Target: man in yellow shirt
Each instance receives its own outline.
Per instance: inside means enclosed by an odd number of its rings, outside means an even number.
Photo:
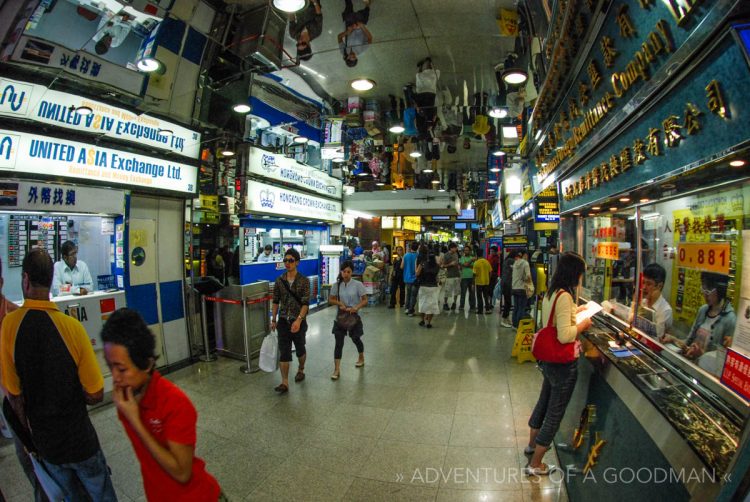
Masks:
[[[63,491],[67,500],[81,500],[114,501],[116,497],[107,466],[96,432],[89,418],[86,406],[101,402],[103,398],[103,378],[88,336],[83,326],[78,320],[64,314],[48,299],[53,277],[53,261],[44,249],[34,249],[25,256],[22,265],[22,286],[24,303],[21,308],[6,315],[0,328],[0,375],[2,385],[20,427],[28,427],[25,433],[30,434],[31,444],[49,474]]]
[[[477,308],[476,313],[483,314],[492,312],[491,303],[490,276],[492,269],[490,262],[483,257],[480,249],[477,254],[477,258],[473,266],[474,280],[476,291]]]

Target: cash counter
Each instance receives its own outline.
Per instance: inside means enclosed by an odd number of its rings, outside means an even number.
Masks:
[[[101,331],[105,322],[115,310],[126,307],[125,291],[116,290],[114,291],[96,291],[83,296],[67,295],[53,297],[51,301],[55,303],[62,312],[77,319],[82,323],[91,342],[98,362],[105,381],[105,392],[112,391],[112,381],[111,374],[104,358],[103,345],[101,338]]]
[[[570,500],[602,500],[616,493],[619,500],[728,500],[745,473],[742,449],[746,406],[730,393],[722,392],[720,385],[710,386],[709,375],[695,375],[700,369],[681,364],[680,357],[612,315],[602,312],[594,316],[594,326],[583,335],[578,381],[555,441],[559,463],[564,473]]]

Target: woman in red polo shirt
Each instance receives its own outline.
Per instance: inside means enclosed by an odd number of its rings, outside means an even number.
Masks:
[[[102,330],[105,357],[112,374],[114,383],[113,398],[118,410],[118,415],[132,444],[141,466],[145,492],[149,501],[175,500],[186,501],[210,501],[225,500],[218,483],[205,469],[205,462],[195,456],[197,413],[189,398],[175,385],[161,376],[155,369],[155,338],[138,312],[130,309],[118,309],[107,321]]]

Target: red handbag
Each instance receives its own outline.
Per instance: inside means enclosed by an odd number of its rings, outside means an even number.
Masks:
[[[552,325],[555,313],[556,302],[560,296],[565,291],[559,291],[554,300],[547,326],[544,327],[535,334],[532,344],[532,355],[539,361],[561,364],[574,362],[578,359],[580,345],[577,340],[572,342],[563,344],[558,340],[556,327]]]

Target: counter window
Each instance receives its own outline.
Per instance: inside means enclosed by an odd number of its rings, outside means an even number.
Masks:
[[[648,334],[658,336],[668,349],[717,377],[721,375],[729,347],[750,356],[750,339],[735,334],[749,331],[741,328],[750,324],[749,293],[743,290],[742,248],[750,242],[750,232],[742,230],[747,226],[746,215],[750,214],[750,184],[746,183],[742,186],[685,197],[643,207],[641,219],[642,234],[649,251],[644,252],[644,276],[641,290],[642,306],[635,321],[635,327]],[[649,271],[655,271],[664,280],[659,294],[655,291],[659,283]]]

